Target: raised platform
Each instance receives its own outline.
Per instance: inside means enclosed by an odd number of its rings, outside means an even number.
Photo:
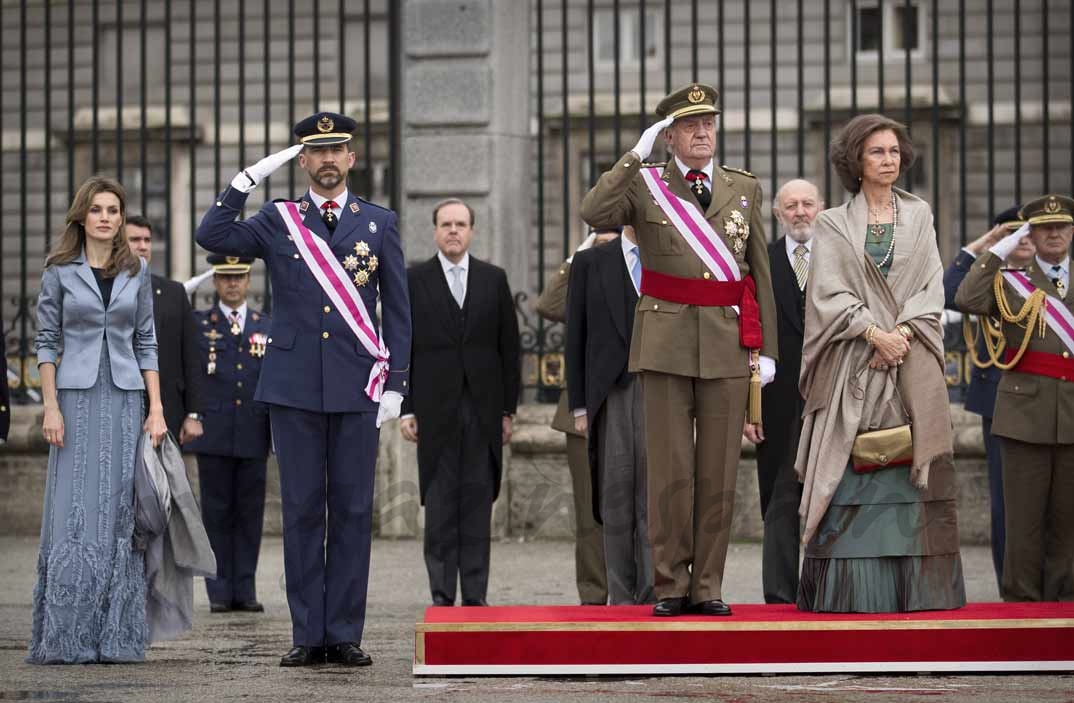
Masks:
[[[851,614],[837,615],[801,613],[794,606],[733,604],[734,616],[723,618],[693,616],[669,619],[653,618],[648,607],[555,606],[551,607],[433,607],[426,610],[424,621],[416,624],[414,675],[443,675],[716,674],[894,672],[1017,672],[1074,671],[1074,603],[975,603],[958,610],[884,615]]]

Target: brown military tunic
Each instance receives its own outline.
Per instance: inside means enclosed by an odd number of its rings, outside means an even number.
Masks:
[[[709,307],[670,302],[642,294],[637,307],[631,347],[630,370],[643,374],[648,470],[650,535],[655,569],[655,596],[660,599],[688,596],[693,603],[722,598],[722,577],[734,504],[735,486],[748,388],[747,351],[740,346],[737,313],[730,307]],[[682,278],[716,280],[654,201],[639,172],[642,164],[630,151],[602,176],[582,202],[581,215],[595,229],[629,224],[635,228],[643,269]],[[761,354],[775,359],[778,353],[775,304],[771,286],[759,182],[751,174],[713,165],[711,203],[703,214],[734,254],[743,275],[753,275],[764,338]],[[674,160],[663,167],[663,177],[671,192],[701,208]],[[736,250],[735,241],[724,234],[733,212],[739,212],[749,224],[749,234]]]
[[[1003,372],[998,388],[992,427],[993,434],[1002,438],[1004,500],[1007,532],[1001,595],[1008,601],[1074,600],[1074,378],[1057,378],[1022,372],[1017,368]],[[965,312],[983,315],[999,316],[992,281],[1004,262],[992,253],[985,253],[975,262],[956,294],[956,305]],[[1033,329],[1027,350],[1070,358],[1074,355],[1049,327],[1042,338]],[[1032,284],[1055,298],[1057,291],[1035,262],[1024,271]],[[1008,350],[1018,350],[1026,332],[1023,325],[1004,322],[1002,329]],[[1008,283],[1003,284],[1011,309],[1017,312],[1025,301]],[[1063,303],[1074,313],[1074,295],[1068,294]]]

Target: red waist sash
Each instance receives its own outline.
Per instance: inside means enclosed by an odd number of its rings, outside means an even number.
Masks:
[[[1044,376],[1067,381],[1074,381],[1074,359],[1064,357],[1060,355],[1041,352],[1026,351],[1016,366],[1011,370],[1019,372]],[[1017,353],[1009,348],[1005,353],[1004,363],[1009,363]]]
[[[737,305],[739,309],[739,321],[740,343],[745,349],[759,349],[762,345],[763,337],[755,294],[755,282],[749,274],[741,280],[724,282],[713,280],[684,278],[664,274],[647,269],[642,269],[641,294],[671,302],[706,307],[728,306]]]

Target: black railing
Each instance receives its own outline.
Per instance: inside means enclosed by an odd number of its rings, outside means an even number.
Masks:
[[[526,337],[527,385],[549,399],[561,369],[562,329],[536,319],[531,303],[550,273],[586,234],[577,209],[584,192],[654,118],[655,104],[666,92],[694,80],[715,84],[725,111],[718,123],[718,159],[756,172],[768,196],[790,177],[816,181],[829,204],[844,197],[824,155],[832,135],[854,114],[879,110],[908,123],[923,159],[903,184],[932,202],[944,257],[985,229],[993,212],[1043,192],[1070,193],[1074,142],[1070,105],[1074,72],[1074,14],[1068,4],[1037,0],[704,0],[533,0],[511,4],[532,35],[532,80],[536,162],[534,180],[536,249],[529,258],[531,286],[518,300]],[[181,279],[202,268],[192,235],[200,216],[237,168],[290,143],[288,129],[296,118],[320,108],[348,112],[362,124],[354,144],[360,158],[350,177],[354,192],[400,207],[403,23],[407,0],[237,0],[233,3],[151,2],[8,0],[0,17],[0,49],[4,56],[0,110],[6,130],[0,172],[0,297],[9,364],[17,369],[21,387],[33,384],[33,305],[41,265],[78,183],[95,171],[118,175],[129,191],[131,211],[140,210],[156,223],[155,269]],[[258,192],[264,198],[295,196],[296,172],[288,168]],[[263,304],[271,306],[271,293],[261,274],[255,277]]]

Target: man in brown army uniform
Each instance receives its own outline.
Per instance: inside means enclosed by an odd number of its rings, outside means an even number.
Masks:
[[[777,350],[776,313],[770,278],[759,181],[749,173],[713,163],[718,92],[705,84],[691,84],[662,99],[656,110],[662,119],[645,131],[637,145],[604,174],[582,202],[581,215],[593,227],[634,225],[644,271],[631,344],[629,371],[641,373],[645,405],[648,477],[648,510],[655,576],[656,616],[674,616],[686,612],[726,616],[732,612],[722,599],[722,579],[731,524],[742,432],[760,442],[762,427],[745,422],[752,358],[763,383],[774,378]],[[674,158],[650,172],[642,162],[662,135]]]
[[[1028,223],[992,247],[976,261],[957,291],[955,304],[966,312],[1000,317],[1003,326],[993,339],[986,335],[990,354],[1004,371],[998,387],[992,430],[1001,441],[1006,538],[1001,594],[1005,601],[1050,601],[1074,599],[1074,294],[1070,294],[1070,250],[1074,226],[1074,199],[1050,194],[1025,205],[1019,215]],[[1024,269],[1004,269],[1004,261],[1028,232],[1037,249],[1036,258]],[[981,330],[993,329],[992,325],[981,324]],[[996,288],[997,274],[1003,282]]]

